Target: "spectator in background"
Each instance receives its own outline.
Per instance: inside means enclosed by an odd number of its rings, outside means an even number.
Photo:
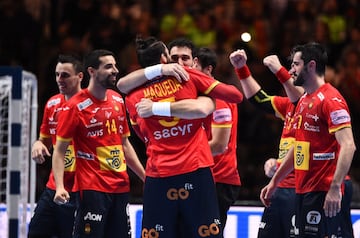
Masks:
[[[182,0],[175,0],[173,3],[173,9],[163,16],[160,21],[160,37],[164,42],[168,42],[175,37],[184,37],[188,36],[190,32],[194,29],[195,25],[194,20],[190,13],[189,13],[187,9],[186,2]]]
[[[195,13],[194,23],[195,21],[195,27],[189,30],[188,38],[193,42],[196,47],[208,47],[212,49],[214,49],[216,44],[216,38],[215,19],[214,17],[209,10],[202,9]]]

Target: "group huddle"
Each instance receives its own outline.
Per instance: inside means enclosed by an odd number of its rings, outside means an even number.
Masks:
[[[216,54],[211,49],[205,48],[196,49],[191,41],[184,38],[175,39],[167,45],[153,37],[136,39],[138,62],[141,68],[118,79],[119,70],[113,53],[102,49],[92,50],[82,61],[71,55],[60,55],[55,70],[59,93],[49,99],[45,107],[39,138],[33,145],[32,158],[38,163],[43,163],[47,155],[52,157],[52,170],[45,189],[38,202],[29,226],[28,237],[92,237],[97,238],[132,237],[128,211],[130,184],[128,167],[144,182],[141,238],[156,238],[223,237],[229,208],[238,199],[241,183],[237,167],[237,143],[238,105],[244,98],[260,109],[284,120],[278,159],[265,160],[265,174],[272,178],[261,191],[260,198],[265,207],[258,232],[258,237],[354,237],[350,217],[351,179],[347,176],[355,150],[349,110],[345,100],[335,88],[324,81],[327,55],[321,44],[311,43],[295,46],[290,53],[291,59],[291,69],[284,69],[276,55],[267,56],[262,62],[277,77],[288,96],[269,96],[253,77],[247,65],[247,54],[241,49],[233,51],[228,57],[239,83],[234,85],[226,84],[212,76],[217,64]],[[129,140],[131,126],[146,146],[147,161],[144,168]],[[88,88],[81,89],[80,82],[89,77]],[[124,96],[114,90],[114,85]]]

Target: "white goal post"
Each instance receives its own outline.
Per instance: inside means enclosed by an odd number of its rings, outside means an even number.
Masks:
[[[30,204],[30,216],[35,203],[36,181],[36,165],[31,159],[31,145],[36,140],[37,132],[37,113],[38,107],[37,96],[37,79],[35,75],[24,70],[20,67],[0,66],[0,203],[6,208],[7,220],[2,228],[2,237],[17,238],[27,237],[28,204]]]

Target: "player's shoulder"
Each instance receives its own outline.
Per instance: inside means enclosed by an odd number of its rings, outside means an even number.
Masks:
[[[123,103],[124,103],[123,96],[122,98],[121,94],[111,89],[108,89],[106,93],[107,93],[107,97],[116,102]]]
[[[59,93],[59,94],[54,95],[49,98],[46,104],[46,107],[49,108],[54,107],[58,105],[61,105],[65,100],[65,99],[64,95]]]

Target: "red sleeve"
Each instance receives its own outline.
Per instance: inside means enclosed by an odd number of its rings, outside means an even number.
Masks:
[[[185,67],[185,68],[190,75],[192,81],[196,84],[196,88],[201,92],[213,98],[220,99],[230,103],[241,103],[243,99],[243,94],[233,85],[222,83],[207,75],[195,69]]]
[[[125,105],[128,112],[129,116],[130,123],[137,136],[144,142],[144,137],[140,131],[139,125],[137,123],[137,114],[135,106],[135,102],[133,99],[134,95],[131,93],[126,97],[125,101]]]
[[[243,100],[243,95],[236,87],[232,85],[228,85],[223,83],[218,83],[208,94],[208,95],[214,98],[223,100],[230,103],[241,103]]]
[[[44,108],[44,112],[41,125],[40,128],[40,136],[46,138],[50,137],[51,136],[49,130],[48,122],[49,114],[48,102],[47,102]]]

